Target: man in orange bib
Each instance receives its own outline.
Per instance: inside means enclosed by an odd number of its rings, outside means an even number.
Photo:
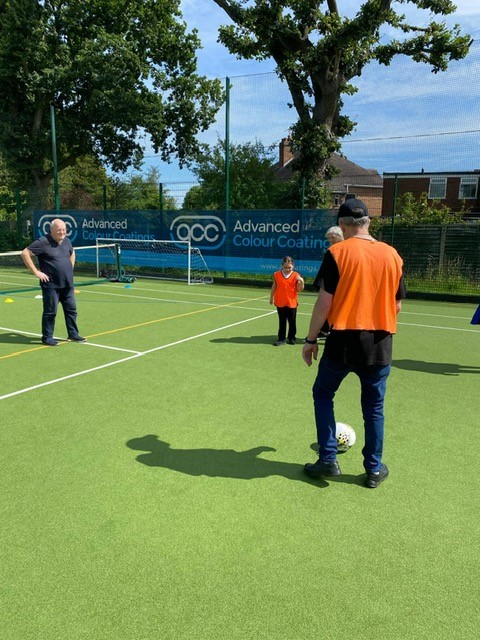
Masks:
[[[402,268],[404,263],[395,249],[385,243],[376,241],[369,233],[370,221],[366,205],[358,199],[348,199],[339,207],[338,222],[346,240],[330,247],[326,253],[319,274],[321,288],[313,311],[308,334],[302,354],[304,360],[309,367],[318,354],[317,335],[324,322],[328,320],[331,330],[326,340],[313,390],[319,457],[316,463],[304,465],[305,472],[312,477],[332,477],[341,473],[337,460],[337,446],[333,398],[344,378],[352,371],[359,377],[361,385],[361,403],[364,422],[365,441],[362,451],[367,487],[374,488],[388,476],[388,468],[382,461],[384,434],[384,415],[383,410],[386,385],[392,359],[392,340],[397,327],[396,319],[401,307],[401,301],[405,296]]]

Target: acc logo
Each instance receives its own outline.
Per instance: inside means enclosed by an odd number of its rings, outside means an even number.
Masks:
[[[222,246],[225,241],[226,227],[223,221],[219,217],[211,215],[182,215],[175,218],[170,225],[170,231],[171,239],[175,241],[189,241],[195,246],[201,249],[210,250],[214,250]]]
[[[39,235],[44,236],[49,233],[51,223],[53,220],[58,218],[65,222],[66,228],[67,236],[70,240],[73,243],[77,236],[77,222],[72,216],[68,215],[64,215],[60,213],[54,213],[41,216],[38,222],[38,227]]]

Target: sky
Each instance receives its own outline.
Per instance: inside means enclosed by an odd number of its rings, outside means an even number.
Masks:
[[[353,81],[359,92],[344,98],[344,113],[358,123],[356,129],[343,143],[342,151],[351,160],[364,167],[375,169],[379,172],[456,171],[480,169],[480,2],[476,0],[457,0],[455,14],[441,18],[450,26],[457,24],[475,40],[466,60],[451,63],[446,73],[432,74],[426,65],[415,63],[405,57],[396,58],[389,67],[372,64],[365,68],[361,76]],[[290,97],[287,89],[275,75],[273,60],[257,61],[239,60],[217,42],[219,25],[230,23],[228,16],[211,0],[182,0],[180,6],[189,29],[196,27],[203,47],[198,53],[198,72],[210,78],[230,78],[232,83],[230,133],[232,143],[261,141],[266,146],[279,143],[296,119],[295,112],[287,107]],[[191,172],[179,169],[175,162],[168,164],[160,162],[151,150],[146,150],[145,170],[152,166],[159,169],[164,184],[196,180]],[[212,144],[225,135],[225,110],[221,109],[215,123],[201,139]],[[407,3],[394,5],[418,24],[428,22],[428,14]],[[349,0],[337,0],[341,15],[353,16],[360,3]]]

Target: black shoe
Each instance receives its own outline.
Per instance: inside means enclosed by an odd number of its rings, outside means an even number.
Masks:
[[[296,340],[294,339],[287,339],[287,343],[290,345],[296,345]]]
[[[304,468],[304,472],[308,475],[312,477],[331,477],[340,475],[341,471],[337,461],[329,462],[323,462],[319,459],[316,463],[309,463],[305,464]]]
[[[42,339],[42,344],[48,346],[54,347],[58,345],[58,341],[53,338],[45,338],[47,339]]]
[[[279,340],[274,343],[274,346],[282,346],[286,344],[285,340],[281,341],[283,340]]]
[[[68,337],[68,341],[72,342],[83,343],[87,341],[87,339],[86,338],[79,335],[75,336],[70,336]]]
[[[377,472],[367,471],[366,481],[365,482],[365,486],[369,488],[375,488],[389,475],[389,471],[386,465],[382,463],[381,469]]]

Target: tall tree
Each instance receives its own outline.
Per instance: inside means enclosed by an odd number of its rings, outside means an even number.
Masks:
[[[20,181],[34,182],[37,187],[47,186],[53,176],[50,107],[54,106],[55,111],[58,170],[72,166],[80,156],[93,155],[116,171],[123,171],[130,167],[139,168],[143,154],[141,136],[148,136],[154,149],[165,161],[175,155],[182,166],[197,155],[200,148],[195,136],[211,124],[223,98],[220,81],[211,81],[197,74],[196,51],[200,45],[196,30],[188,33],[179,9],[179,0],[25,0],[0,0],[0,151],[9,170]]]
[[[374,60],[388,66],[395,55],[404,54],[415,61],[430,64],[434,73],[446,70],[450,61],[460,59],[467,55],[471,41],[469,35],[462,35],[458,24],[449,30],[444,23],[435,21],[431,16],[444,16],[455,12],[456,6],[449,0],[364,0],[354,17],[341,16],[338,0],[213,0],[228,14],[234,25],[220,27],[220,41],[235,55],[248,59],[274,59],[278,76],[287,83],[298,118],[292,129],[292,148],[299,153],[296,166],[302,176],[309,179],[319,172],[327,177],[331,171],[328,160],[334,152],[340,150],[340,140],[351,132],[356,124],[342,113],[342,96],[355,93],[357,89],[349,81],[361,75],[365,65]],[[425,11],[424,19],[417,27],[399,12],[407,3]],[[398,33],[398,38],[388,38],[391,33]]]

